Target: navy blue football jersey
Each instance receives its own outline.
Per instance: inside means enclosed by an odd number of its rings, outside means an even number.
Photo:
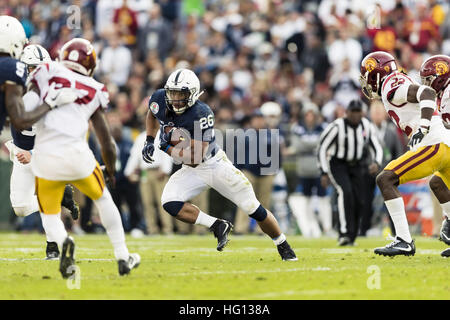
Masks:
[[[159,122],[161,127],[160,130],[161,135],[164,133],[163,128],[166,126],[171,126],[185,129],[189,132],[192,139],[200,141],[209,142],[208,150],[205,156],[206,157],[213,155],[217,152],[218,146],[215,140],[213,126],[214,128],[214,115],[210,107],[203,102],[197,100],[195,104],[189,108],[187,108],[185,112],[180,115],[176,115],[175,113],[168,110],[165,98],[165,89],[159,89],[153,93],[149,101],[149,108]]]
[[[16,83],[25,87],[27,75],[26,65],[22,62],[13,58],[5,56],[0,56],[0,86],[9,81]],[[7,113],[5,101],[5,95],[4,91],[0,89],[0,133],[2,130],[6,119]]]

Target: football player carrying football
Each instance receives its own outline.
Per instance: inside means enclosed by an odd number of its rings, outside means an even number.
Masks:
[[[405,74],[399,71],[397,64],[393,56],[385,52],[374,52],[367,55],[362,61],[360,79],[363,93],[370,99],[381,99],[390,118],[408,137],[410,150],[398,158],[390,162],[378,176],[376,180],[384,199],[396,231],[396,237],[389,245],[373,250],[377,254],[389,256],[404,255],[414,255],[416,250],[414,242],[409,231],[403,199],[398,189],[398,185],[411,181],[421,179],[436,173],[450,180],[450,136],[436,110],[436,91],[428,86],[418,84],[413,81]],[[447,188],[434,188],[433,191],[438,199],[447,199],[445,203],[450,200]]]
[[[177,219],[186,223],[203,225],[209,228],[214,234],[218,241],[217,250],[221,252],[228,242],[228,236],[233,227],[230,222],[210,216],[188,201],[207,188],[211,187],[233,202],[251,217],[255,219],[264,233],[271,237],[283,261],[294,261],[298,259],[280,229],[278,223],[272,213],[261,205],[257,199],[250,183],[241,171],[234,167],[223,150],[217,145],[214,135],[214,114],[208,105],[198,99],[201,95],[199,79],[192,70],[184,69],[178,69],[170,74],[164,88],[154,92],[149,101],[149,109],[146,120],[147,139],[142,152],[145,161],[151,162],[155,146],[155,137],[158,131],[158,121],[160,125],[159,140],[157,144],[159,148],[183,163],[182,168],[172,175],[164,188],[161,201],[165,210]],[[185,140],[178,144],[172,135],[180,134],[183,129],[185,133]]]
[[[436,55],[428,58],[422,65],[420,71],[421,80],[423,84],[429,86],[435,90],[437,94],[437,106],[445,127],[450,128],[450,57],[445,55]],[[430,187],[434,192],[436,194],[446,194],[446,197],[438,198],[445,216],[440,232],[440,240],[450,246],[450,191],[447,190],[450,186],[450,180],[448,180],[449,174],[445,176],[439,172],[430,179]],[[442,252],[442,256],[446,257],[450,257],[450,249],[447,249]]]

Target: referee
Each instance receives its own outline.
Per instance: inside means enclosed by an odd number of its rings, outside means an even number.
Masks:
[[[337,191],[337,195],[339,243],[340,246],[353,245],[358,233],[359,222],[364,206],[367,183],[364,179],[364,172],[368,169],[370,174],[375,175],[380,168],[382,162],[383,150],[375,133],[375,129],[368,119],[363,117],[362,110],[362,101],[353,99],[348,106],[345,117],[336,119],[321,134],[318,151],[319,166],[321,171],[321,185],[326,188],[331,182]],[[366,148],[373,153],[373,161],[368,168],[364,167],[363,155],[370,153],[364,152]]]

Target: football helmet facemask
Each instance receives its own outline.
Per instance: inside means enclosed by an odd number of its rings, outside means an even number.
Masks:
[[[394,57],[390,54],[386,52],[379,51],[368,54],[361,62],[360,77],[360,82],[362,91],[367,98],[370,99],[380,98],[380,91],[382,83],[387,76],[393,72],[398,70],[397,64]]]
[[[177,69],[169,75],[168,79],[164,87],[165,91],[165,98],[168,109],[178,115],[183,113],[190,107],[194,105],[203,92],[200,92],[200,81],[193,71],[186,69]]]
[[[27,65],[28,71],[30,73],[39,65],[43,63],[51,62],[51,58],[47,50],[40,45],[34,44],[30,44],[24,48],[23,52],[20,59],[23,62]]]

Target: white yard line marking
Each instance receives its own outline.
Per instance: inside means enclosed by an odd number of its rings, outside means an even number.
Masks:
[[[34,261],[46,261],[46,259],[44,258],[0,258],[0,262],[3,261],[15,262]],[[115,259],[95,258],[83,258],[79,259],[75,258],[76,261],[115,261]],[[58,260],[49,260],[52,261],[60,261]]]

